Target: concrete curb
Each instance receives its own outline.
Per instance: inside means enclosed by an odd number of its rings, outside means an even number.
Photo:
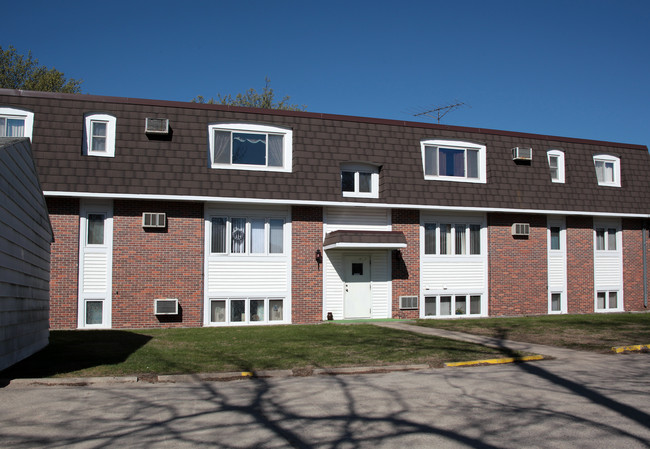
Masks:
[[[514,363],[518,363],[522,362],[543,360],[546,358],[541,355],[532,355],[532,356],[501,358],[478,360],[473,361],[457,362],[453,362],[445,363],[445,367],[458,367],[465,366],[488,365],[497,364]]]
[[[88,377],[66,378],[28,378],[14,379],[9,382],[9,385],[16,386],[38,385],[51,386],[84,386],[94,384],[132,383],[135,383],[139,381],[138,377],[134,376],[125,376],[123,377]]]
[[[612,347],[611,350],[616,353],[631,352],[635,352],[647,350],[650,350],[650,344],[641,344],[639,345],[635,345],[616,347]]]

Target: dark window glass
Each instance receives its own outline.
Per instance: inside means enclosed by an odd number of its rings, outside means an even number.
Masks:
[[[265,166],[266,164],[266,134],[232,133],[232,164],[260,165]]]
[[[435,223],[424,223],[425,243],[425,254],[436,254],[436,227]]]
[[[551,227],[550,229],[551,245],[551,250],[560,250],[560,228],[558,227]]]
[[[355,190],[354,179],[355,172],[346,171],[342,171],[341,174],[342,191],[345,192],[354,192]]]
[[[89,214],[87,218],[87,235],[87,244],[101,245],[104,244],[104,215],[100,214]]]

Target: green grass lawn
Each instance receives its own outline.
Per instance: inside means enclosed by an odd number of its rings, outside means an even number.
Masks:
[[[51,331],[49,346],[36,354],[1,373],[0,378],[139,375],[154,374],[199,373],[225,371],[251,371],[269,369],[303,369],[307,368],[426,363],[433,367],[440,367],[446,362],[475,360],[503,356],[498,350],[467,343],[387,329],[367,324],[341,325],[328,323],[319,325],[260,326],[255,327],[133,330],[127,331],[110,330],[100,331]]]
[[[417,325],[446,329],[513,340],[565,347],[573,349],[603,352],[609,352],[613,346],[622,346],[636,344],[650,344],[650,313],[618,313],[614,314],[566,315],[541,316],[533,317],[440,320],[418,320]]]

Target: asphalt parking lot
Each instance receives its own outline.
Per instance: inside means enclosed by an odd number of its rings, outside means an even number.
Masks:
[[[193,380],[174,383],[104,383],[81,386],[45,386],[16,384],[0,389],[0,446],[7,447],[203,447],[297,447],[301,448],[394,447],[489,447],[510,448],[533,447],[650,448],[650,353],[600,355],[572,351],[555,359],[529,363],[459,368],[427,369],[409,372],[278,378],[248,378],[225,382]]]

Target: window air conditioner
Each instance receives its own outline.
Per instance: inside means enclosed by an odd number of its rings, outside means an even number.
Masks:
[[[399,299],[399,305],[400,309],[417,309],[418,307],[418,297],[416,296],[400,296]]]
[[[169,134],[169,119],[151,118],[146,118],[145,127],[145,134],[155,134],[162,135]]]
[[[165,299],[154,299],[154,315],[178,315],[178,299],[172,299],[169,298]]]
[[[512,226],[512,235],[515,236],[529,236],[530,232],[530,225],[527,223],[514,223]]]
[[[143,215],[142,226],[145,228],[164,228],[166,225],[166,213],[160,213],[144,212]]]
[[[512,156],[513,160],[530,161],[532,160],[532,148],[516,147],[512,149]]]

